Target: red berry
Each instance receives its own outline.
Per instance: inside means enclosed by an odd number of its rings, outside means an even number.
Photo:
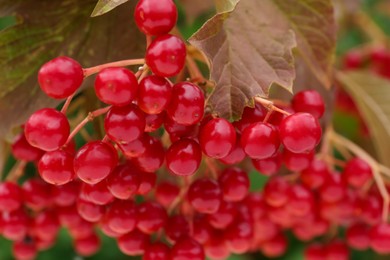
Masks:
[[[367,225],[357,223],[347,228],[346,233],[346,237],[348,245],[353,248],[359,250],[367,250],[370,245],[370,238],[369,229]]]
[[[181,138],[192,138],[190,139],[197,137],[199,129],[199,128],[198,124],[192,125],[184,125],[176,123],[176,122],[167,116],[165,119],[164,124],[165,131],[168,132],[172,141],[175,141]]]
[[[262,251],[266,256],[271,257],[277,257],[282,255],[286,252],[288,244],[288,242],[285,236],[281,233],[276,236],[262,244]]]
[[[326,253],[326,260],[336,260],[334,259],[341,260],[346,260],[350,259],[349,256],[349,250],[347,246],[344,242],[340,240],[336,240],[328,244],[325,249]]]
[[[148,134],[143,134],[137,139],[131,142],[127,143],[118,144],[119,147],[125,157],[130,159],[131,158],[138,157],[144,153],[145,153],[147,147],[151,141],[152,136],[151,138]]]
[[[140,137],[144,133],[145,125],[146,125],[144,113],[134,104],[129,105],[124,107],[112,107],[106,116],[104,122],[104,126],[106,133],[110,139],[118,143],[128,143],[134,141]]]
[[[372,170],[369,164],[365,161],[359,158],[354,158],[350,160],[349,160],[346,165],[342,174],[343,174],[343,178],[345,179],[348,184],[355,188],[360,188],[366,184],[366,183],[372,179]]]
[[[241,119],[233,123],[233,124],[236,128],[238,133],[242,133],[245,129],[247,127],[252,124],[260,122],[265,118],[267,112],[261,104],[256,103],[254,108],[249,107],[245,107]]]
[[[145,132],[153,132],[160,128],[160,127],[164,122],[165,117],[165,113],[163,112],[159,114],[152,114],[154,115],[148,114],[146,114],[145,117],[146,124],[145,127]]]
[[[160,168],[164,161],[165,153],[164,148],[160,140],[154,137],[150,137],[145,145],[145,149],[144,153],[143,153],[137,157],[133,158],[132,162],[140,169],[143,171],[148,172],[154,172]]]
[[[155,197],[158,202],[165,207],[169,207],[172,202],[176,199],[180,192],[180,190],[178,186],[170,182],[166,181],[159,183],[156,188],[155,193]]]
[[[252,159],[252,163],[255,168],[262,174],[267,176],[271,176],[278,172],[281,166],[282,162],[282,157],[280,152],[276,152],[275,154],[270,157],[262,159]]]
[[[243,161],[244,160],[246,155],[244,151],[241,146],[240,141],[240,136],[236,136],[236,143],[232,150],[231,150],[229,154],[224,157],[219,159],[222,163],[229,165],[237,164]]]
[[[106,213],[105,217],[105,221],[109,228],[115,232],[121,234],[125,234],[133,231],[136,226],[137,216],[137,209],[135,204],[133,201],[129,200],[124,201],[120,200],[116,200],[115,202],[111,204]]]
[[[134,16],[137,26],[144,34],[151,35],[159,35],[166,34],[175,26],[177,19],[178,15],[176,6],[172,0],[140,0],[137,5],[135,9]]]
[[[234,168],[228,168],[223,171],[219,179],[219,183],[223,192],[223,196],[224,200],[229,201],[235,202],[236,201],[240,201],[245,198],[249,191],[250,182],[247,173],[240,169],[236,167]]]
[[[169,257],[170,251],[169,247],[161,242],[155,242],[155,243],[148,245],[143,256],[142,260],[167,260],[171,259]]]
[[[204,113],[204,103],[205,101],[203,92],[194,84],[190,82],[181,82],[174,85],[172,89],[172,95],[171,100],[167,109],[167,115],[175,122],[179,124],[187,126],[196,124],[202,120]]]
[[[331,203],[336,202],[344,198],[346,194],[347,190],[346,184],[343,180],[341,175],[337,173],[332,173],[334,174],[330,174],[326,181],[322,186],[319,193],[322,200],[326,201]]]
[[[290,188],[286,180],[280,177],[276,177],[274,178],[269,180],[266,184],[263,191],[264,195],[264,198],[267,203],[268,204],[275,207],[279,207],[284,205],[287,203],[289,195],[289,188]]]
[[[130,104],[136,97],[138,87],[138,83],[134,73],[127,69],[119,67],[115,67],[111,68],[106,68],[99,72],[96,78],[94,87],[97,97],[104,103],[116,106],[124,106]]]
[[[181,139],[173,143],[169,148],[166,153],[166,164],[168,169],[173,173],[177,175],[186,176],[194,174],[198,169],[200,165],[202,158],[202,154],[201,149],[198,143],[190,139]]]
[[[315,159],[310,163],[309,167],[308,167],[301,172],[301,180],[304,185],[311,189],[316,189],[322,186],[326,181],[330,174],[327,164],[323,161],[321,160]]]
[[[145,250],[148,244],[149,239],[147,235],[143,233],[136,229],[135,230],[122,236],[118,238],[118,244],[119,248],[123,253],[127,255],[134,256],[141,255],[145,253]]]
[[[229,227],[226,231],[225,236],[226,244],[229,250],[233,253],[238,254],[242,254],[248,251],[250,246],[250,241],[252,240],[253,234],[253,226],[249,221],[245,220],[239,218],[231,225]]]
[[[167,34],[156,37],[147,49],[145,58],[147,66],[148,65],[152,71],[152,72],[159,76],[165,77],[169,77],[177,75],[183,68],[185,63],[186,57],[186,47],[183,41],[179,38],[172,35]],[[160,6],[160,3],[157,5]]]
[[[64,185],[54,187],[53,191],[54,203],[59,206],[68,206],[73,205],[78,197],[81,185],[80,186],[80,182],[76,181],[72,181]]]
[[[210,226],[206,216],[202,215],[198,215],[194,217],[191,228],[191,234],[192,238],[196,240],[199,243],[204,244],[208,242],[211,238],[213,230],[211,226]]]
[[[0,212],[5,211],[13,211],[18,209],[22,205],[23,199],[22,192],[19,186],[16,184],[12,182],[7,181],[5,182],[0,183]],[[0,232],[1,234],[1,229]]]
[[[53,187],[40,179],[37,179],[33,178],[28,180],[24,183],[22,187],[23,191],[23,196],[25,205],[31,209],[35,211],[38,211],[47,207],[52,204],[52,196],[51,192]]]
[[[156,182],[157,176],[155,173],[149,172],[144,172],[140,174],[140,184],[137,191],[137,194],[141,195],[145,195],[149,193],[154,187]]]
[[[190,227],[188,222],[184,216],[180,215],[175,215],[170,217],[164,227],[165,233],[168,240],[168,241],[173,243],[179,240],[183,237],[187,236],[190,232]]]
[[[236,133],[234,127],[226,119],[220,118],[214,118],[201,128],[199,135],[199,139],[201,147],[204,153],[209,157],[219,159],[227,156],[233,149],[236,143]]]
[[[352,50],[354,51],[350,51],[344,55],[344,66],[346,69],[350,69],[352,70],[360,68],[363,66],[364,60],[363,54],[361,51],[357,50]]]
[[[70,132],[70,128],[68,120],[64,114],[54,109],[48,108],[43,109],[39,110],[32,114],[26,123],[24,130],[26,138],[30,145],[31,145],[45,151],[53,151],[64,145],[68,137]]]
[[[299,92],[295,94],[291,102],[292,104],[292,108],[297,112],[306,112],[311,114],[317,119],[321,118],[325,110],[325,108],[324,101],[322,97],[317,91],[313,90],[305,90]]]
[[[35,259],[38,252],[36,245],[34,241],[28,238],[23,240],[19,241],[13,243],[12,252],[16,260],[31,260]]]
[[[140,82],[138,91],[138,95],[137,104],[141,110],[148,114],[158,114],[164,111],[168,105],[170,101],[172,93],[172,87],[171,83],[164,78],[154,75],[146,77]]]
[[[370,234],[371,244],[370,244],[372,249],[377,253],[382,254],[389,254],[390,252],[390,225],[386,223],[382,223],[373,227],[372,228]]]
[[[213,235],[209,241],[203,246],[207,257],[211,259],[218,260],[228,259],[229,255],[230,257],[230,252],[226,245],[225,240],[220,232],[214,232]]]
[[[146,234],[150,234],[156,232],[165,225],[168,217],[166,211],[159,203],[155,202],[145,202],[138,206],[137,215],[137,228]]]
[[[262,159],[270,157],[275,154],[278,149],[280,145],[280,141],[277,129],[273,126],[271,124],[259,122],[246,127],[242,133],[241,140],[241,145],[246,154],[253,159]]]
[[[78,177],[83,181],[89,184],[95,184],[99,182],[108,176],[117,164],[118,160],[118,156],[114,147],[110,144],[99,141],[94,141],[86,144],[80,148],[76,155],[74,159],[74,170]]]
[[[105,181],[103,181],[96,184],[92,185],[91,185],[84,183],[81,188],[80,197],[81,198],[83,199],[91,202],[98,205],[106,205],[113,201],[114,199],[113,195],[110,192],[107,187],[107,185]]]
[[[57,212],[51,210],[48,210],[41,212],[36,215],[33,222],[33,227],[34,235],[38,238],[42,240],[55,240],[57,236],[58,232],[60,228],[60,224],[58,219]]]
[[[237,211],[236,205],[230,202],[227,202],[223,201],[217,212],[213,214],[208,215],[208,220],[211,226],[212,226],[217,229],[222,229],[222,230],[228,227],[234,221]]]
[[[41,150],[37,148],[30,145],[27,141],[25,137],[24,133],[20,133],[15,139],[11,147],[12,153],[12,154],[15,158],[19,160],[30,161],[36,161],[40,159],[44,152]]]
[[[51,184],[56,185],[63,185],[73,180],[75,173],[74,174],[73,161],[74,159],[72,155],[67,152],[63,150],[56,150],[54,151],[48,152],[43,155],[38,164],[38,171],[43,180]]]
[[[309,167],[310,164],[314,157],[314,151],[311,151],[307,153],[294,153],[286,149],[283,152],[283,161],[287,169],[291,171],[298,172],[303,170]]]
[[[294,216],[303,217],[313,211],[315,203],[315,199],[314,196],[310,190],[303,186],[298,184],[294,184],[296,185],[291,186],[289,190],[289,197],[288,202],[286,205],[286,209],[290,214]]]
[[[323,245],[315,243],[310,245],[305,249],[304,254],[305,260],[326,260],[325,251],[325,249]]]
[[[279,126],[280,136],[282,142],[285,148],[295,153],[302,153],[310,151],[314,149],[319,142],[322,134],[322,130],[318,121],[315,117],[308,113],[297,113],[289,116],[282,120]]]
[[[74,244],[75,250],[79,255],[84,256],[90,256],[95,254],[99,249],[101,245],[100,239],[94,232],[87,237],[79,239],[75,239]]]
[[[2,212],[2,217],[1,217],[3,222],[2,226],[2,236],[7,239],[13,241],[19,241],[25,237],[29,229],[29,220],[27,215],[23,209],[19,209],[11,212]]]
[[[38,73],[38,78],[39,84],[42,90],[49,96],[56,99],[61,99],[66,98],[73,94],[81,85],[83,81],[84,77],[84,73],[82,68],[80,64],[76,61],[68,57],[62,56],[51,60],[43,65],[40,69]]]
[[[204,178],[203,179],[199,179],[193,182],[190,187],[187,194],[188,200],[196,211],[207,214],[212,214],[217,212],[219,208],[222,201],[222,192],[221,188],[217,182],[213,180]]]
[[[89,201],[83,199],[79,199],[76,204],[79,215],[84,219],[89,222],[97,222],[101,220],[105,212],[105,207],[101,205],[98,205]]]
[[[186,259],[197,260],[204,260],[205,258],[203,247],[197,242],[193,239],[188,237],[180,240],[172,247],[170,257],[171,260],[182,260]]]

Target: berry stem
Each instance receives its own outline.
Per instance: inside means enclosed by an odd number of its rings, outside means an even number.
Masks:
[[[27,163],[27,161],[20,160],[19,162],[18,160],[10,171],[7,177],[7,180],[10,181],[15,182],[23,175],[25,167],[26,167]]]
[[[108,112],[111,108],[111,106],[106,106],[108,107],[101,108],[94,111],[88,113],[87,117],[82,120],[74,129],[70,134],[64,146],[68,145],[70,142],[75,136],[88,122],[93,121],[95,117],[102,115]]]
[[[378,162],[370,155],[356,144],[344,137],[332,131],[330,139],[331,141],[345,147],[352,152],[357,156],[364,160],[371,166],[374,179],[381,195],[383,199],[382,221],[387,222],[388,218],[389,207],[390,201],[390,197],[385,185],[384,181],[380,173],[380,166]]]
[[[213,160],[214,159],[212,159],[207,156],[206,156],[204,160],[205,160],[206,166],[209,168],[205,170],[209,170],[211,174],[213,179],[218,179],[218,170]]]
[[[71,103],[72,100],[76,93],[73,94],[67,98],[61,110],[61,113],[66,114],[68,108]]]
[[[257,103],[259,103],[265,107],[266,109],[275,111],[283,114],[288,116],[291,115],[289,112],[285,111],[284,110],[279,108],[274,105],[273,101],[268,100],[264,98],[258,97],[256,97],[254,98]]]
[[[113,67],[122,67],[136,65],[142,65],[146,62],[145,61],[144,59],[128,59],[130,60],[125,60],[108,63],[100,65],[93,67],[83,69],[84,73],[84,77],[88,77],[89,76],[97,73],[106,68]]]

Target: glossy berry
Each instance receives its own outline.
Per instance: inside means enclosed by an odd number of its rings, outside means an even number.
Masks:
[[[310,164],[314,157],[314,151],[311,151],[307,153],[294,153],[286,149],[283,152],[283,161],[287,169],[291,171],[298,172],[303,170],[309,167]]]
[[[26,213],[23,209],[19,209],[11,212],[2,212],[2,216],[1,216],[3,224],[2,225],[2,236],[7,239],[13,241],[19,241],[25,237],[29,229],[29,221],[28,217]]]
[[[218,181],[222,189],[223,195],[224,200],[229,201],[236,202],[234,201],[239,201],[245,198],[249,191],[250,182],[247,173],[242,170],[238,168],[226,168],[222,173]]]
[[[279,126],[280,137],[283,144],[285,148],[295,153],[302,153],[310,151],[314,149],[319,142],[322,134],[321,128],[317,119],[308,113],[297,113],[289,116],[282,120]]]
[[[47,207],[53,202],[51,191],[51,185],[43,181],[39,178],[29,178],[22,186],[24,202],[26,206],[33,210],[38,211]]]
[[[241,146],[240,141],[240,136],[236,136],[236,143],[232,150],[231,150],[229,154],[224,157],[219,159],[222,163],[229,165],[237,164],[243,161],[244,160],[246,155],[244,151]]]
[[[233,123],[233,124],[236,128],[238,133],[242,133],[246,127],[247,127],[252,124],[263,121],[265,117],[267,112],[265,108],[260,104],[256,103],[254,108],[249,107],[245,107],[241,119]]]
[[[160,127],[164,122],[165,117],[165,113],[161,112],[163,113],[157,114],[152,114],[154,115],[148,114],[146,114],[145,117],[146,124],[145,127],[145,132],[150,133],[148,132],[153,132],[160,128]]]
[[[80,64],[76,61],[68,57],[61,56],[51,60],[43,65],[40,69],[38,73],[38,81],[41,88],[47,95],[53,98],[57,99],[61,99],[66,98],[73,94],[81,85],[83,81],[84,77],[83,69]]]
[[[301,176],[300,176],[302,183],[306,186],[311,189],[316,189],[322,186],[326,181],[330,174],[327,164],[323,161],[322,160],[314,159],[309,165],[308,167],[301,172]]]
[[[344,241],[338,240],[336,240],[331,242],[326,246],[325,251],[326,249],[326,260],[337,259],[342,260],[346,260],[350,259],[349,256],[349,250],[347,246]]]
[[[169,247],[161,242],[155,242],[155,243],[148,245],[146,249],[142,259],[145,260],[168,260],[169,258],[170,251]]]
[[[288,184],[284,179],[279,177],[275,177],[267,182],[264,188],[264,198],[267,203],[268,204],[275,207],[279,207],[284,205],[287,203],[289,195],[289,188],[290,188]]]
[[[38,171],[43,180],[51,184],[56,185],[63,185],[73,180],[75,173],[74,174],[73,161],[74,159],[72,155],[67,152],[63,150],[55,150],[57,151],[48,152],[43,155],[38,164]]]
[[[199,167],[202,159],[202,152],[200,147],[198,143],[190,139],[181,139],[181,140],[174,142],[169,148],[166,153],[166,165],[169,170],[173,173],[177,175],[186,176],[191,175],[195,173]]]
[[[280,152],[276,152],[275,154],[270,157],[262,159],[252,159],[252,163],[255,168],[262,174],[267,176],[271,176],[278,172],[281,166],[282,162],[282,156]]]
[[[139,195],[146,195],[150,192],[151,192],[153,188],[154,188],[156,183],[157,177],[156,173],[152,172],[142,172],[140,176],[140,184],[138,188],[137,193]]]
[[[233,149],[236,143],[236,133],[234,128],[230,122],[225,119],[221,118],[214,118],[201,128],[199,135],[199,139],[201,147],[204,153],[209,157],[219,159],[227,156]]]
[[[144,153],[143,153],[137,157],[133,158],[132,162],[137,166],[140,170],[148,172],[154,172],[160,168],[164,161],[164,159],[165,153],[164,148],[160,140],[154,137],[151,137],[147,139],[147,143],[145,143],[145,149]]]
[[[128,143],[134,141],[140,137],[144,133],[145,125],[146,125],[144,113],[134,104],[129,105],[124,107],[112,107],[106,116],[104,122],[104,126],[106,133],[110,138],[112,140],[118,143]]]
[[[230,202],[227,202],[223,201],[217,212],[213,214],[208,215],[208,221],[210,225],[217,229],[223,229],[227,228],[230,224],[232,224],[236,216],[237,210],[236,205]]]
[[[182,260],[186,259],[197,260],[204,260],[205,258],[203,247],[197,242],[193,239],[188,237],[180,240],[171,248],[170,260]]]
[[[123,165],[118,165],[113,171],[107,179],[107,186],[110,191],[115,197],[119,199],[126,200],[130,198],[131,196],[135,195],[139,187],[140,183],[140,178],[141,173],[133,166],[129,164]]]
[[[79,199],[77,202],[76,207],[77,205],[77,211],[82,218],[89,222],[97,222],[101,220],[105,212],[105,207],[101,205],[98,205],[89,201],[83,199]]]
[[[321,118],[324,113],[325,109],[324,101],[320,94],[317,91],[313,90],[305,90],[299,92],[295,94],[291,102],[293,110],[296,112],[304,112],[312,114],[317,119]]]
[[[120,250],[125,254],[131,256],[136,256],[144,254],[146,248],[148,244],[149,239],[147,235],[143,233],[136,229],[131,232],[124,235],[118,238],[118,245]]]
[[[341,175],[337,173],[334,173],[330,174],[326,181],[322,186],[319,192],[320,194],[321,199],[327,202],[331,203],[336,202],[344,198],[347,192],[347,186],[343,179]]]
[[[7,181],[5,182],[0,183],[0,212],[5,211],[13,211],[17,209],[22,205],[23,199],[22,192],[18,185],[12,182]]]
[[[111,68],[106,68],[99,72],[96,78],[94,86],[97,97],[104,103],[116,106],[124,106],[130,104],[136,97],[138,87],[138,83],[134,73],[127,69],[119,67],[115,67]]]
[[[99,236],[94,233],[93,233],[88,236],[84,238],[74,240],[74,244],[75,250],[79,255],[87,257],[93,255],[100,249],[101,243]]]
[[[198,124],[192,125],[185,125],[179,124],[170,118],[167,115],[164,121],[164,127],[166,132],[168,132],[171,140],[175,141],[181,138],[194,138],[198,135],[199,129],[199,128]]]
[[[159,35],[166,34],[173,28],[176,23],[178,15],[176,6],[172,0],[140,0],[137,5],[135,9],[134,16],[137,26],[144,34],[151,35]]]
[[[250,242],[253,235],[253,225],[249,221],[242,219],[238,218],[232,225],[230,225],[226,231],[225,235],[226,243],[228,248],[232,253],[241,254],[245,253],[249,249],[250,245]]]
[[[357,223],[347,228],[346,233],[346,239],[349,246],[355,249],[360,250],[365,250],[369,248],[370,244],[370,234],[368,226],[361,224]]]
[[[80,148],[76,155],[74,159],[74,169],[77,176],[83,181],[89,184],[95,184],[99,182],[108,176],[117,164],[118,160],[118,156],[114,147],[110,144],[99,141],[94,141],[86,144]]]
[[[73,205],[78,197],[81,185],[82,184],[78,181],[73,181],[63,185],[54,187],[53,192],[53,198],[55,205],[63,207]]]
[[[38,252],[37,247],[35,243],[32,239],[28,238],[25,239],[20,241],[14,242],[13,246],[12,247],[12,252],[16,260],[31,260],[35,259]]]
[[[183,68],[185,63],[186,57],[186,47],[183,41],[179,38],[172,35],[167,34],[160,36],[156,37],[147,49],[145,58],[147,66],[148,65],[152,71],[152,72],[159,76],[165,77],[169,77],[177,75]]]
[[[370,234],[370,245],[372,249],[376,252],[380,254],[388,254],[390,253],[390,249],[389,245],[390,241],[390,225],[386,223],[382,223],[373,227],[372,228]]]
[[[143,154],[145,153],[146,149],[151,141],[152,136],[151,138],[148,134],[143,134],[137,139],[131,142],[127,143],[118,144],[119,147],[124,156],[129,159],[131,158],[138,157]]]
[[[320,244],[315,243],[310,245],[305,248],[304,253],[305,260],[326,260],[325,255],[325,250],[324,246]]]
[[[188,222],[184,216],[180,215],[175,215],[170,217],[164,227],[165,233],[168,240],[169,241],[173,243],[179,240],[183,237],[187,236],[190,232],[190,227]]]
[[[159,183],[155,191],[155,197],[158,202],[165,207],[169,207],[172,202],[176,199],[180,192],[180,188],[176,185],[170,182],[166,181]]]
[[[288,202],[286,205],[286,209],[291,215],[295,216],[302,217],[312,212],[314,208],[315,203],[315,199],[313,193],[307,188],[299,184],[295,184],[290,187],[289,191],[289,195]]]
[[[158,114],[164,111],[168,105],[170,101],[172,93],[172,87],[171,83],[164,78],[155,75],[151,75],[146,77],[140,82],[138,92],[137,100],[137,104],[141,110],[148,114]]]
[[[84,183],[81,188],[80,197],[81,198],[83,199],[91,202],[98,205],[106,205],[113,201],[114,199],[113,195],[110,192],[107,187],[107,185],[105,181],[103,181],[96,184],[92,185],[91,185]]]
[[[167,109],[167,116],[171,118],[171,119],[178,124],[184,125],[186,126],[195,124],[201,121],[203,117],[204,113],[204,103],[205,101],[203,92],[195,84],[188,82],[181,82],[174,85],[172,89],[172,95],[171,100]]]
[[[277,129],[273,126],[271,124],[259,122],[246,127],[242,133],[241,140],[241,145],[244,151],[250,158],[255,159],[262,159],[270,157],[277,151],[280,145],[280,141]]]
[[[70,128],[68,120],[64,114],[54,109],[49,108],[45,108],[34,112],[26,122],[24,130],[26,138],[30,145],[31,145],[45,151],[53,151],[64,145],[68,137],[70,132]]]
[[[195,210],[201,213],[210,214],[216,213],[218,210],[222,201],[222,191],[220,185],[216,181],[209,179],[203,178],[197,180],[192,183],[189,189],[187,194],[188,200]]]
[[[145,202],[138,206],[137,213],[137,228],[144,233],[149,234],[156,232],[165,225],[168,217],[166,211],[159,203],[155,202]]]
[[[355,188],[360,188],[366,184],[366,183],[372,179],[372,170],[369,164],[365,161],[359,158],[354,158],[350,160],[349,160],[344,168],[343,174],[343,178],[345,179],[348,184]]]
[[[47,210],[41,212],[36,215],[33,221],[32,225],[32,229],[35,236],[40,239],[45,240],[51,240],[56,239],[56,237],[60,228],[60,225],[57,214],[55,211],[51,210]]]
[[[137,216],[137,210],[136,206],[134,202],[130,200],[117,200],[111,204],[107,211],[105,216],[105,220],[108,226],[115,232],[121,234],[125,234],[133,231],[136,226]]]
[[[17,159],[27,161],[36,161],[40,159],[44,152],[44,151],[30,145],[27,141],[25,137],[24,133],[20,133],[15,139],[11,146],[12,155]]]

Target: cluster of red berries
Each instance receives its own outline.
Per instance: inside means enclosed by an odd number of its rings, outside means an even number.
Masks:
[[[172,83],[169,78],[183,71],[186,60],[186,46],[180,38],[169,34],[177,20],[177,10],[172,0],[139,0],[135,10],[135,20],[140,30],[153,39],[146,51],[145,64],[140,74],[121,67],[108,67],[98,71],[94,85],[97,98],[108,106],[94,111],[72,131],[64,108],[61,112],[51,108],[41,109],[32,114],[12,146],[12,153],[19,161],[35,163],[39,174],[19,185],[11,180],[0,183],[0,235],[14,242],[13,251],[16,259],[33,259],[39,250],[45,250],[54,244],[60,226],[66,228],[73,239],[76,252],[86,257],[98,251],[101,243],[95,229],[100,229],[105,235],[115,238],[121,251],[130,256],[142,255],[144,260],[185,259],[225,259],[232,253],[239,254],[260,251],[266,256],[275,257],[284,254],[288,244],[285,231],[291,230],[296,237],[305,241],[327,234],[339,226],[347,228],[347,244],[356,249],[372,248],[380,253],[389,253],[390,226],[381,223],[381,198],[375,189],[363,193],[358,190],[372,179],[371,169],[366,162],[358,158],[350,160],[341,173],[330,170],[325,162],[315,158],[315,150],[320,141],[322,133],[319,121],[325,110],[324,102],[318,92],[309,90],[297,93],[290,104],[278,107],[260,99],[254,108],[246,107],[240,121],[231,123],[225,119],[212,116],[205,108],[205,92],[191,81]],[[79,63],[69,57],[58,57],[43,65],[37,78],[42,89],[49,97],[70,101],[83,82],[86,73]],[[310,245],[306,251],[306,259],[348,259],[348,246],[341,240],[335,240],[325,245]],[[102,140],[90,141],[76,150],[74,135],[85,123],[100,115],[105,115],[104,128],[106,135]],[[250,182],[247,172],[239,168],[248,157],[259,172],[271,177],[262,192],[249,192]],[[289,170],[298,174],[279,175],[282,164]]]

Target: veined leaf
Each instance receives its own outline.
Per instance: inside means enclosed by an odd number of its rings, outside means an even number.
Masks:
[[[94,9],[91,15],[93,17],[101,15],[106,13],[110,11],[120,5],[128,1],[129,0],[99,0]]]

